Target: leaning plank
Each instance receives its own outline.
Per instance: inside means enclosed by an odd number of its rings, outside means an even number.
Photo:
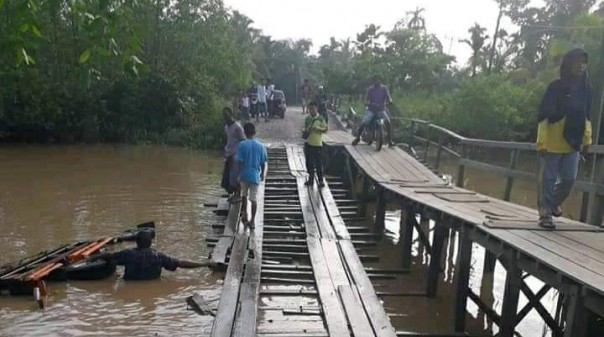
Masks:
[[[319,239],[308,236],[307,241],[310,254],[310,259],[313,267],[316,284],[319,294],[322,307],[325,317],[330,337],[346,336],[350,336],[344,312],[331,279],[325,258],[321,246]]]
[[[248,235],[244,233],[236,235],[231,255],[230,260],[226,274],[223,288],[216,317],[213,324],[211,337],[230,337],[233,327],[237,306],[239,296],[241,279],[247,254]]]
[[[255,229],[251,238],[253,245],[250,244],[250,250],[253,246],[253,260],[247,263],[244,276],[243,283],[241,287],[239,305],[240,309],[235,328],[235,336],[248,337],[252,337],[256,336],[257,323],[258,303],[262,269],[263,238],[264,208],[264,201],[265,185],[263,182],[259,187],[257,196],[258,204],[257,212],[255,222]]]
[[[361,304],[357,300],[354,295],[352,288],[349,286],[342,285],[338,287],[339,293],[346,312],[349,323],[353,332],[353,336],[358,337],[364,337],[375,336],[368,319]]]
[[[234,238],[233,236],[222,236],[219,240],[214,249],[211,255],[211,259],[214,264],[219,265],[223,265],[226,263],[226,259],[227,253],[232,244],[233,244]]]
[[[370,321],[377,336],[392,337],[396,337],[396,332],[389,319],[377,295],[369,278],[365,272],[364,268],[357,254],[353,245],[350,241],[343,240],[338,242],[353,278],[359,291],[360,296]]]
[[[345,240],[349,240],[350,236],[345,223],[341,215],[338,207],[333,196],[330,188],[326,186],[326,187],[321,190],[321,197],[330,221],[336,236],[339,239]]]
[[[237,202],[232,204],[229,210],[228,216],[224,228],[223,235],[215,246],[211,255],[212,262],[218,265],[224,265],[226,262],[227,251],[231,248],[234,239],[232,238],[237,231],[240,218],[241,207],[241,203]]]
[[[324,255],[326,261],[329,261],[328,267],[331,277],[332,281],[336,287],[342,285],[350,285],[339,251],[336,240],[325,239],[321,239],[321,244]]]

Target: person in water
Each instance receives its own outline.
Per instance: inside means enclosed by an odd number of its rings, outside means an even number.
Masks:
[[[169,256],[152,248],[152,235],[150,231],[139,231],[136,236],[136,243],[137,247],[123,250],[118,252],[112,252],[102,253],[94,257],[94,260],[103,259],[112,260],[118,265],[122,265],[125,267],[124,280],[151,280],[159,278],[163,269],[174,271],[178,268],[191,269],[205,267],[213,267],[212,262],[197,262],[178,259]]]

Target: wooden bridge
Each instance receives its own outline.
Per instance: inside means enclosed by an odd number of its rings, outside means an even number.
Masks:
[[[268,337],[327,336],[466,336],[467,304],[469,298],[499,327],[499,336],[512,337],[516,327],[532,310],[536,310],[555,336],[586,336],[588,323],[594,314],[604,318],[604,235],[598,227],[567,219],[559,219],[557,231],[544,231],[537,224],[538,215],[535,210],[450,185],[408,153],[398,148],[376,151],[370,146],[350,146],[351,134],[341,131],[330,131],[326,138],[326,165],[329,176],[325,189],[304,186],[306,174],[302,146],[294,145],[269,149],[269,174],[259,193],[259,211],[254,232],[244,231],[239,222],[240,205],[236,204],[230,208],[223,234],[210,243],[215,246],[212,259],[227,266],[223,290],[211,336],[263,336]],[[455,299],[451,306],[453,320],[448,334],[415,334],[395,329],[380,299],[391,296],[437,296],[445,240],[453,235],[458,236],[455,275]],[[487,259],[499,261],[507,270],[501,314],[482,301],[469,287],[472,253],[474,243],[488,250]],[[402,210],[401,223],[403,265],[398,269],[366,268],[363,263],[378,258],[370,252],[383,234],[386,208],[395,206]],[[372,280],[389,280],[409,271],[414,237],[418,238],[430,255],[425,291],[418,294],[377,292]],[[541,299],[552,288],[557,289],[563,298],[563,315],[555,317],[544,308]],[[536,293],[524,283],[527,274],[539,278],[545,285]],[[376,201],[375,218],[368,216],[367,201]],[[529,302],[520,309],[519,298],[522,293]],[[365,226],[371,219],[375,226]]]

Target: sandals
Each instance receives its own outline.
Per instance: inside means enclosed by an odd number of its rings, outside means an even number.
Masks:
[[[551,218],[552,217],[540,217],[539,222],[539,226],[543,228],[552,230],[556,228],[556,227]]]

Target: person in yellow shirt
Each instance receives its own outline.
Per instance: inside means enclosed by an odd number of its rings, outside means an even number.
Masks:
[[[556,229],[551,216],[557,217],[562,215],[561,205],[569,195],[576,180],[581,151],[587,146],[591,144],[591,124],[589,115],[592,99],[591,88],[587,74],[588,54],[582,49],[573,49],[565,55],[560,66],[560,77],[552,82],[548,87],[542,99],[539,111],[539,118],[537,141],[537,149],[541,156],[539,203],[539,226],[550,229]]]
[[[310,102],[307,108],[310,115],[306,117],[303,130],[303,135],[306,140],[305,142],[304,149],[306,160],[307,171],[309,175],[306,185],[311,186],[314,184],[315,172],[318,179],[318,186],[323,188],[324,184],[323,175],[322,152],[323,146],[322,135],[327,132],[328,127],[324,118],[318,114],[316,102]]]

